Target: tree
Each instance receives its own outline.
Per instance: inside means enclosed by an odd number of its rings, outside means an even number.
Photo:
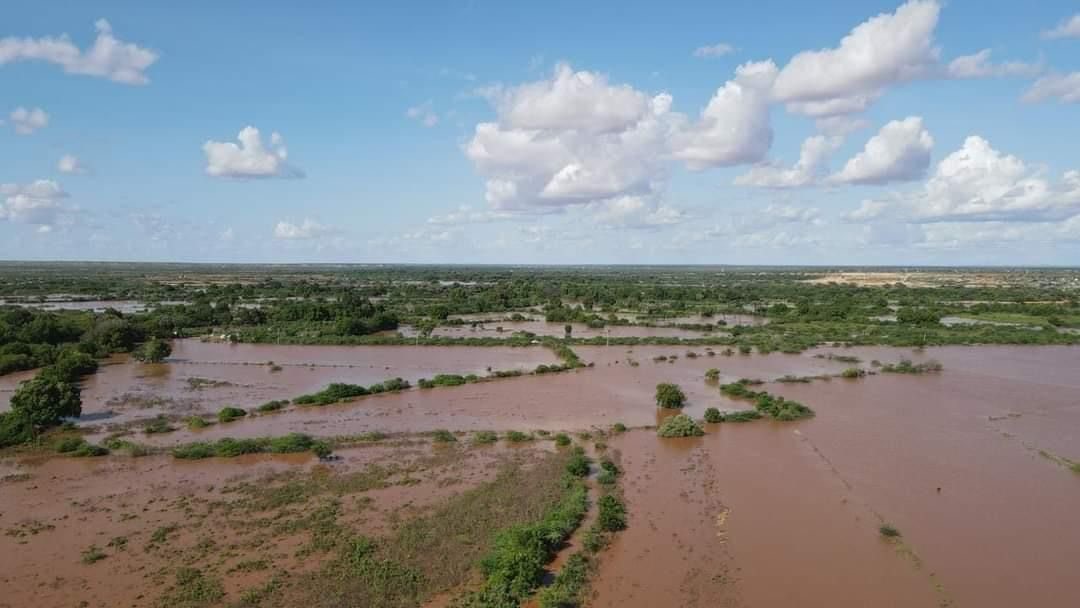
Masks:
[[[145,363],[160,363],[171,354],[172,350],[169,342],[155,338],[147,341],[140,346],[133,354],[136,359]]]
[[[81,413],[81,392],[77,385],[60,380],[49,374],[40,374],[34,378],[20,385],[10,399],[12,414],[24,418],[36,431],[58,425],[64,417],[78,417]]]
[[[679,386],[669,383],[662,383],[657,385],[656,390],[656,402],[659,407],[673,409],[678,409],[684,407],[686,402],[685,395]]]

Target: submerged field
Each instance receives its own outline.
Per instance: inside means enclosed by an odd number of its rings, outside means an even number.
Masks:
[[[517,269],[184,269],[144,267],[69,270],[1,267],[0,341],[0,506],[0,606],[210,606],[647,607],[1076,606],[1075,564],[1080,563],[1080,375],[1075,278],[1071,273],[856,271],[534,270],[527,281]],[[30,385],[46,404],[79,387],[79,415],[25,420]]]

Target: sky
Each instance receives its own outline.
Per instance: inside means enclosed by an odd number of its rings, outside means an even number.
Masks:
[[[818,2],[543,2],[218,2],[40,1],[8,5],[0,30],[0,260],[566,264],[1080,265],[1080,12],[1075,0],[949,0]]]

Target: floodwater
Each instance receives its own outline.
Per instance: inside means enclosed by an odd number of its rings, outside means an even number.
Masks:
[[[527,332],[540,336],[564,337],[567,323],[548,322],[541,320],[527,321],[489,321],[479,322],[477,326],[468,325],[454,326],[439,326],[432,331],[433,337],[462,338],[505,338],[516,332]],[[582,323],[569,323],[572,329],[571,335],[575,338],[661,337],[666,338],[697,338],[721,335],[726,335],[726,332],[707,332],[662,326],[657,327],[630,325],[611,325],[600,328],[592,328]],[[398,331],[405,337],[416,337],[417,331],[413,326],[401,326]]]
[[[409,434],[433,430],[605,430],[618,421],[632,427],[654,426],[660,418],[652,399],[657,382],[678,382],[689,397],[688,413],[700,420],[706,407],[745,409],[748,403],[727,399],[702,378],[706,369],[718,368],[723,383],[745,377],[765,380],[764,390],[801,401],[816,410],[816,418],[786,424],[768,421],[706,425],[706,437],[663,441],[647,428],[604,439],[621,457],[630,525],[602,555],[590,605],[629,608],[664,606],[784,607],[949,606],[1065,608],[1080,605],[1074,566],[1080,562],[1080,476],[1066,466],[1080,455],[1080,347],[936,347],[922,351],[893,348],[818,349],[798,355],[709,356],[705,347],[642,346],[574,347],[592,367],[554,375],[519,377],[463,386],[378,395],[334,406],[298,408],[203,429],[138,438],[162,445],[216,437],[277,435],[296,431],[325,436],[378,431]],[[217,410],[218,397],[233,396],[249,404],[317,389],[333,378],[367,383],[398,375],[411,380],[440,371],[465,373],[553,362],[544,348],[234,346],[186,341],[178,344],[164,380],[157,380],[150,367],[118,362],[87,381],[87,394],[100,401],[99,381],[119,395],[135,387],[203,400],[197,406]],[[855,380],[835,378],[804,383],[774,382],[780,377],[834,375],[854,364],[816,356],[831,353],[859,357],[867,370],[870,361],[939,360],[945,371],[924,375],[878,374]],[[230,380],[235,386],[194,390],[186,387],[188,375]],[[885,522],[902,531],[899,541],[886,540],[877,531]],[[259,364],[271,359],[284,367],[279,373]],[[189,465],[214,469],[220,460]],[[61,478],[83,488],[77,474]],[[147,484],[168,471],[146,473]]]
[[[486,374],[488,369],[534,369],[537,365],[559,363],[549,349],[541,347],[517,348],[512,347],[298,346],[204,342],[194,339],[174,340],[172,356],[163,364],[143,364],[124,356],[113,357],[103,363],[98,372],[83,380],[83,421],[116,423],[155,416],[161,413],[183,415],[202,412],[215,412],[226,405],[249,407],[276,399],[287,399],[320,390],[333,381],[368,385],[399,376],[411,382],[440,373]],[[32,377],[35,372],[21,372],[0,377],[0,412],[7,409],[11,394],[21,381]],[[281,368],[275,372],[270,362]]]

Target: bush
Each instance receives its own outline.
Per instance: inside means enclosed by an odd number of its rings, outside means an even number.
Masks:
[[[622,422],[617,422],[612,427],[613,431],[617,433],[621,433],[626,432],[627,428]]]
[[[55,379],[51,374],[40,373],[32,379],[21,384],[15,391],[10,400],[11,413],[20,417],[35,429],[40,430],[58,425],[64,418],[81,416],[81,392],[77,385]]]
[[[186,417],[185,422],[189,429],[194,430],[200,429],[205,427],[210,426],[210,422],[200,416],[191,416],[187,418]]]
[[[220,410],[217,414],[218,421],[222,423],[227,423],[243,417],[247,416],[247,412],[241,408],[231,406],[227,406]]]
[[[888,524],[884,524],[879,527],[879,533],[883,536],[889,538],[893,538],[901,536],[901,535],[898,529]]]
[[[451,443],[457,441],[455,435],[448,430],[444,429],[437,429],[432,434],[434,442],[443,443]]]
[[[626,529],[626,509],[624,504],[617,498],[613,495],[607,493],[598,500],[598,514],[597,523],[604,531],[613,532]]]
[[[171,425],[167,417],[163,415],[159,415],[146,424],[143,428],[144,433],[149,434],[156,434],[173,432],[177,429]]]
[[[78,449],[87,442],[82,437],[69,435],[59,438],[54,444],[55,451],[59,453],[71,453]]]
[[[718,381],[720,376],[720,370],[715,368],[711,368],[705,372],[705,379],[713,382]]]
[[[571,439],[566,433],[560,433],[555,436],[554,440],[556,445],[562,447],[567,446],[571,444]]]
[[[505,438],[508,442],[517,443],[529,441],[533,439],[532,435],[518,431],[513,430],[506,433]]]
[[[213,445],[206,442],[195,442],[188,444],[176,447],[172,450],[172,454],[175,458],[184,459],[201,459],[213,457],[217,454]]]
[[[695,421],[685,414],[681,414],[667,418],[658,429],[658,436],[666,438],[688,437],[704,435],[704,430]]]
[[[669,383],[662,383],[657,385],[655,397],[657,405],[662,408],[677,409],[684,407],[686,403],[686,399],[685,395],[679,386]]]
[[[26,443],[33,439],[33,430],[32,426],[24,416],[14,413],[0,413],[0,448]]]
[[[723,422],[748,422],[762,418],[762,414],[756,410],[738,410],[740,411],[729,412],[723,415]]]
[[[138,360],[145,363],[160,363],[171,354],[172,350],[171,345],[166,341],[158,339],[151,339],[145,342],[132,353],[132,356]]]
[[[496,433],[492,431],[478,431],[473,434],[472,443],[480,445],[495,443],[498,438]]]
[[[575,477],[583,477],[589,474],[589,460],[585,455],[583,449],[577,448],[571,458],[566,465],[566,469],[569,474]]]
[[[719,423],[724,421],[724,415],[720,412],[718,408],[710,407],[705,410],[704,417],[705,422],[710,423]]]
[[[285,436],[270,439],[267,450],[272,453],[298,453],[311,450],[315,446],[316,442],[312,437],[305,434],[297,433],[292,433]]]
[[[289,404],[289,400],[274,400],[267,402],[260,405],[255,408],[258,413],[267,413],[279,411]]]
[[[861,369],[852,367],[853,368],[848,368],[841,372],[841,377],[851,379],[860,378],[866,376],[866,371]]]

